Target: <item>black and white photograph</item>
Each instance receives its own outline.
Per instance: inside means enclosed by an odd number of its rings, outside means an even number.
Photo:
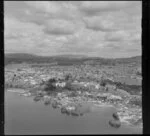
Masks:
[[[5,118],[4,133],[7,135],[33,135],[88,134],[143,134],[142,99],[142,7],[142,1],[4,1],[4,72]]]

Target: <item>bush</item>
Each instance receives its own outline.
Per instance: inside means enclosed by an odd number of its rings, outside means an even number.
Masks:
[[[71,84],[71,82],[66,82],[66,84],[65,89],[69,90],[73,90],[73,88]]]
[[[141,76],[142,76],[142,73],[138,71],[137,70],[136,75]]]
[[[51,91],[54,91],[56,89],[55,82],[56,84],[56,79],[55,78],[51,78],[53,79],[49,79],[46,83],[46,87],[45,85],[44,91],[49,91],[47,92]]]
[[[72,93],[67,96],[71,97],[77,97],[78,95],[78,94],[75,90],[74,92],[70,92]]]
[[[24,88],[22,89],[27,88],[33,87],[29,85],[31,84],[25,84],[24,82],[20,81],[13,81],[15,82],[9,81],[11,82],[6,82],[5,84],[5,88]]]
[[[129,104],[133,104],[141,107],[142,105],[142,97],[140,96],[135,96],[131,98],[129,102]]]
[[[72,75],[70,74],[66,74],[65,77],[65,81],[68,81],[73,79]]]
[[[103,79],[100,84],[101,86],[105,87],[106,85],[106,83]]]
[[[123,84],[119,82],[115,82],[115,83],[117,87],[118,88],[124,90],[128,92],[132,95],[138,94],[141,90],[143,88],[139,85],[131,85]]]
[[[89,89],[88,88],[81,85],[75,84],[74,84],[71,82],[67,82],[65,88],[66,89],[70,91],[79,91],[77,90],[82,91],[88,91]]]

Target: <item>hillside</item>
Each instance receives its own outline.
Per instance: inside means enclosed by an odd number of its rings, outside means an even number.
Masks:
[[[123,64],[127,64],[132,63],[141,64],[141,56],[137,56],[128,58],[123,58],[109,59],[97,57],[89,57],[81,55],[67,55],[49,56],[40,56],[28,54],[22,53],[14,53],[12,54],[5,54],[5,65],[12,63],[25,63],[23,62],[30,63],[52,63],[57,62],[58,65],[78,65],[82,64],[99,65],[108,65]]]

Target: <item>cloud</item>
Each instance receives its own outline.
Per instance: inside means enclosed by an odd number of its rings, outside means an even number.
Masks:
[[[124,40],[128,41],[130,37],[129,32],[128,32],[124,30],[119,30],[121,31],[116,31],[107,33],[105,36],[105,40],[108,41],[114,42],[119,41],[124,41]]]
[[[42,12],[54,13],[59,12],[61,7],[60,6],[60,5],[55,3],[55,2],[41,1],[27,1],[26,3],[34,8],[36,8],[36,9],[41,11]]]
[[[134,15],[132,16],[126,12],[122,11],[118,12],[115,12],[103,13],[99,15],[90,17],[89,16],[87,17],[83,17],[83,20],[87,29],[90,29],[96,31],[112,31],[125,30],[129,30],[129,31],[133,29],[134,30],[135,30],[139,31],[141,26],[141,19],[140,15]]]
[[[5,51],[34,53],[40,55],[45,55],[70,54],[82,54],[91,56],[112,57],[123,57],[141,53],[141,2],[115,1],[105,1],[62,1],[30,1],[10,2],[6,1],[4,5],[5,5],[4,11],[5,16],[4,20],[5,30],[4,34],[5,38]]]
[[[127,8],[132,7],[133,3],[134,2],[122,1],[93,1],[95,2],[91,1],[83,1],[80,7],[79,7],[80,9],[85,15],[90,16],[96,15],[100,13],[101,12],[117,11],[120,10]]]
[[[85,23],[87,29],[91,29],[95,31],[113,31],[117,29],[114,27],[114,23],[115,22],[111,21],[111,16],[110,18],[107,16],[93,16],[95,17],[85,18],[87,17],[83,18],[83,20]]]
[[[16,48],[17,52],[18,50],[23,51],[28,50],[28,51],[33,49],[37,42],[39,42],[43,39],[44,33],[42,31],[42,27],[40,27],[37,25],[32,23],[28,23],[22,22],[15,18],[5,16],[4,20],[5,24],[4,26],[5,32],[4,31],[5,46],[7,51],[9,47],[9,50],[15,50]],[[14,49],[12,49],[13,47]]]
[[[34,9],[33,10],[37,13],[35,14],[41,13],[41,14],[49,16],[52,20],[52,18],[57,19],[55,18],[63,19],[67,19],[65,20],[71,19],[75,19],[79,14],[77,9],[76,4],[72,4],[76,2],[62,1],[46,1],[42,2],[40,1],[32,2],[30,1],[25,3]]]
[[[61,47],[60,52],[73,52],[80,53],[82,52],[86,54],[87,53],[95,52],[95,51],[99,50],[103,46],[104,34],[105,33],[100,33],[90,32],[92,31],[85,29],[83,29],[74,34],[73,35],[69,35],[67,38],[67,39],[62,46],[62,49]]]
[[[76,28],[74,24],[72,22],[64,20],[56,19],[51,20],[47,21],[45,26],[47,27],[44,28],[44,32],[48,34],[61,35],[66,35],[73,34],[74,33]]]
[[[30,23],[26,23],[22,22],[15,18],[11,17],[12,18],[5,16],[4,18],[5,26],[4,24],[5,33],[4,31],[4,36],[6,36],[6,38],[9,37],[21,38],[23,37],[38,36],[41,32],[42,34],[42,27],[37,26],[36,24]]]
[[[122,46],[121,46],[114,42],[112,43],[113,42],[109,42],[107,43],[106,41],[105,48],[105,49],[113,51],[113,50],[118,51],[119,51],[123,49]]]

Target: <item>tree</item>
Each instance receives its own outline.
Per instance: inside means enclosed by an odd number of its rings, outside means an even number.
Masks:
[[[55,82],[56,84],[56,79],[55,78],[51,78],[53,79],[49,79],[46,83],[46,86],[44,90],[47,91],[54,91],[56,89]]]

